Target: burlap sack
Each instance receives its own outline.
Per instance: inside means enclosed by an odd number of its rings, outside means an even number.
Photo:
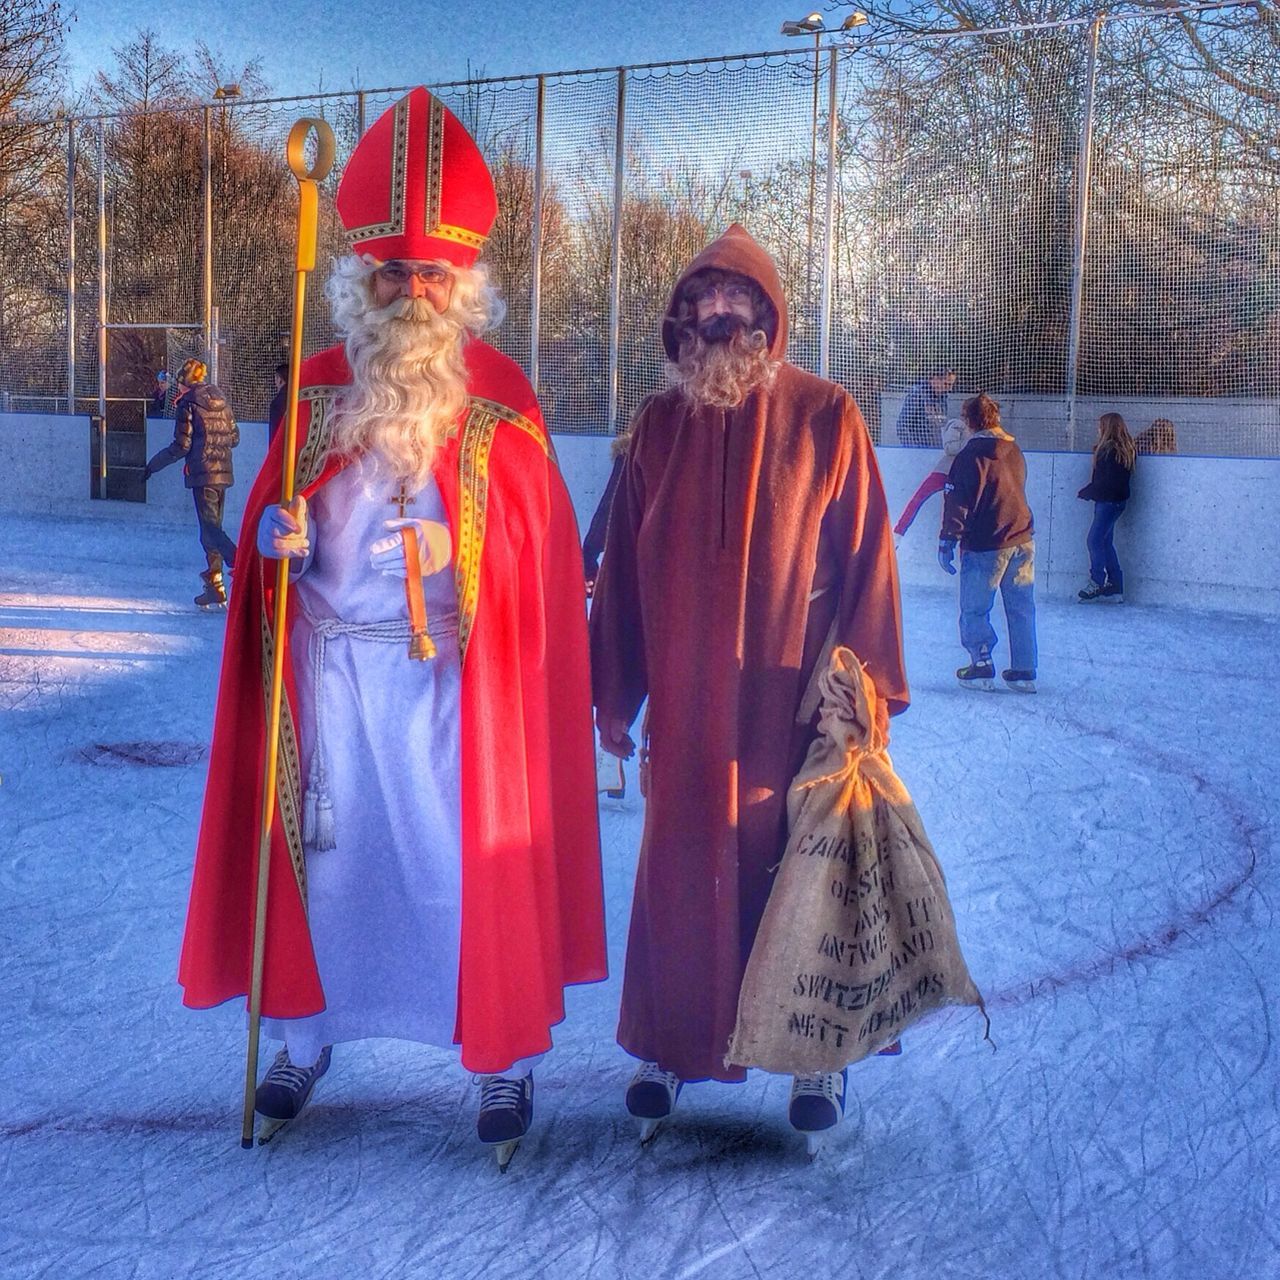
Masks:
[[[737,1022],[725,1062],[786,1074],[837,1071],[889,1044],[926,1013],[951,1004],[983,1005],[960,951],[944,877],[909,794],[893,770],[886,748],[886,716],[878,711],[874,685],[851,650],[837,646],[821,676],[820,731],[788,793],[789,839],[751,954],[740,993]]]

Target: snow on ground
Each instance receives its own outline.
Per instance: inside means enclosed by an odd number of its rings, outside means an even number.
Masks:
[[[571,993],[569,1016],[537,1081],[535,1130],[504,1177],[474,1139],[475,1087],[446,1053],[385,1041],[340,1048],[305,1120],[267,1149],[238,1148],[244,1031],[235,1010],[184,1011],[174,977],[211,722],[222,621],[191,608],[201,566],[193,528],[153,529],[113,514],[95,522],[6,517],[0,527],[0,1063],[0,1275],[7,1277],[319,1277],[870,1278],[1267,1277],[1280,1275],[1277,1102],[1275,861],[1278,629],[1273,621],[1148,608],[1041,603],[1041,692],[1035,697],[960,691],[950,676],[961,659],[948,584],[905,600],[913,708],[895,723],[893,752],[947,869],[964,948],[993,1015],[994,1054],[975,1015],[954,1013],[909,1035],[901,1059],[874,1059],[852,1071],[855,1101],[844,1129],[813,1166],[785,1122],[787,1082],[755,1073],[746,1085],[688,1088],[675,1122],[644,1152],[620,1103],[632,1065],[612,1039],[641,812],[638,797],[603,805],[613,980]],[[94,752],[99,744],[169,743],[163,768]]]

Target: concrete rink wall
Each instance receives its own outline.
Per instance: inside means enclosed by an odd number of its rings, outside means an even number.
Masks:
[[[1125,574],[1126,597],[1135,602],[1280,616],[1280,460],[1143,455],[1136,470],[1132,498],[1117,527],[1116,546]],[[1060,597],[1075,595],[1089,575],[1085,539],[1094,505],[1075,496],[1089,478],[1091,459],[1089,454],[1028,452],[1028,497],[1036,523],[1037,581],[1041,591]],[[556,448],[583,527],[603,491],[610,470],[609,441],[598,437],[556,436]],[[935,560],[942,501],[939,495],[925,504],[899,546],[899,569],[905,584],[938,588],[949,582]],[[937,458],[935,451],[893,446],[876,450],[892,520],[896,519]]]
[[[1117,548],[1126,576],[1126,594],[1133,602],[1280,616],[1280,460],[1181,456],[1141,456],[1135,476],[1134,495],[1117,528]],[[150,481],[146,504],[93,500],[89,495],[89,421],[84,417],[0,413],[0,520],[8,513],[102,516],[143,525],[195,527],[192,503],[176,464]],[[1028,496],[1036,522],[1037,579],[1043,593],[1063,597],[1074,594],[1088,577],[1085,538],[1093,506],[1075,497],[1090,475],[1089,454],[1028,452]],[[558,434],[553,442],[584,530],[610,474],[609,438]],[[934,557],[942,500],[934,497],[924,507],[898,549],[903,582],[931,588],[947,585]],[[876,452],[892,517],[896,518],[937,457],[933,451],[888,446]],[[227,493],[226,526],[238,531],[245,499],[266,451],[266,425],[243,422],[235,462],[237,482]],[[172,420],[150,420],[148,427],[148,457],[172,438]]]

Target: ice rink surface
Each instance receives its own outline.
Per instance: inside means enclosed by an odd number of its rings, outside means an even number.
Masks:
[[[447,1053],[387,1041],[340,1047],[306,1117],[268,1148],[239,1149],[244,1023],[237,1010],[184,1011],[175,977],[214,700],[223,619],[193,610],[200,563],[194,528],[149,529],[124,515],[97,522],[5,517],[0,525],[0,1154],[0,1276],[29,1278],[548,1277],[642,1280],[770,1278],[1267,1280],[1280,1275],[1280,1137],[1274,1031],[1280,987],[1274,851],[1280,748],[1280,629],[1274,621],[1143,607],[1040,602],[1041,691],[1034,697],[961,691],[952,584],[904,600],[913,708],[895,722],[891,753],[919,808],[947,873],[966,957],[992,1013],[993,1053],[975,1013],[950,1013],[906,1037],[904,1055],[854,1067],[850,1118],[812,1166],[785,1120],[787,1081],[755,1072],[744,1086],[692,1085],[653,1148],[641,1150],[621,1097],[633,1065],[612,1040],[641,814],[638,795],[602,806],[613,979],[570,993],[569,1015],[537,1080],[534,1129],[504,1177],[473,1137],[477,1089]],[[134,742],[162,765],[136,764]]]

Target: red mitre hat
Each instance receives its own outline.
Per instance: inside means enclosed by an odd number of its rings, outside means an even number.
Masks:
[[[351,155],[338,188],[336,206],[354,252],[379,259],[444,260],[463,268],[473,265],[498,213],[493,181],[479,148],[456,117],[423,87],[417,87],[387,110],[368,128]]]

